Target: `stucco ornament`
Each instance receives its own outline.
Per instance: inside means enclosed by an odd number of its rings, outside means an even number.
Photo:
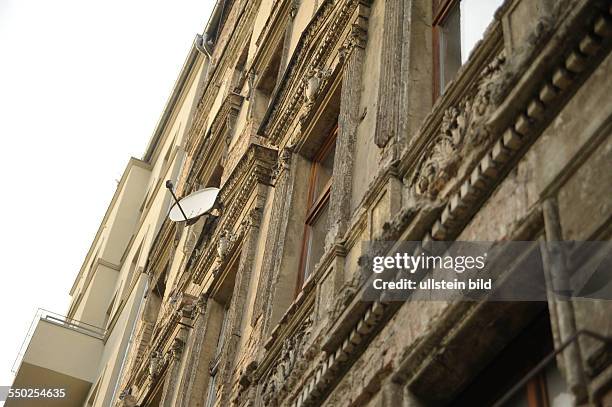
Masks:
[[[278,359],[269,372],[265,380],[262,390],[262,397],[265,405],[273,407],[279,405],[279,401],[291,390],[294,383],[303,371],[305,361],[303,357],[305,353],[305,346],[310,338],[312,323],[312,315],[304,320],[297,330],[284,340],[282,346]]]
[[[504,68],[506,60],[503,52],[485,67],[481,74],[476,94],[473,100],[469,105],[469,127],[467,130],[470,136],[468,140],[471,146],[477,145],[490,141],[490,133],[484,124],[485,118],[490,116],[498,104],[499,95],[504,74]]]
[[[217,253],[220,259],[224,259],[227,254],[230,247],[230,239],[229,232],[225,231],[223,231],[220,236],[219,239],[217,247]]]
[[[138,401],[136,397],[132,394],[137,392],[133,391],[132,387],[130,387],[124,390],[123,390],[119,396],[120,404],[121,406],[130,407],[134,407],[136,406]]]
[[[284,171],[289,169],[292,156],[293,149],[286,147],[281,150],[278,159],[273,168],[271,176],[271,181],[276,182],[280,174]]]
[[[162,355],[157,351],[153,351],[150,358],[149,365],[149,375],[153,378],[157,377],[160,371],[163,359]]]
[[[457,152],[463,141],[465,133],[465,116],[461,114],[458,109],[452,107],[445,112],[440,131],[440,135],[429,156],[423,164],[416,182],[416,190],[418,194],[434,199],[445,185],[455,173],[459,159]]]
[[[307,107],[309,107],[313,105],[322,87],[322,84],[331,76],[331,72],[327,69],[317,68],[313,68],[308,73],[305,78],[305,86],[304,95]]]
[[[479,145],[486,145],[491,138],[483,119],[489,116],[496,106],[494,100],[505,61],[505,57],[501,54],[495,58],[481,73],[475,92],[455,106],[449,107],[444,113],[439,131],[417,174],[414,186],[417,194],[434,200],[449,181],[456,173],[466,147],[473,147]]]

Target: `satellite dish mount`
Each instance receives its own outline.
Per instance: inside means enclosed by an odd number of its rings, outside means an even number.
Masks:
[[[186,197],[180,200],[176,196],[173,189],[174,187],[171,180],[166,180],[166,187],[170,192],[175,202],[169,213],[170,220],[177,222],[180,221],[188,221],[196,218],[208,212],[214,207],[219,190],[218,188],[212,187],[208,187],[192,193]]]
[[[179,201],[174,192],[173,188],[174,188],[173,184],[171,180],[167,180],[165,186],[166,184],[166,187],[170,192],[175,202],[175,205],[179,208],[181,213],[183,216],[185,221],[188,221],[187,215],[185,213]]]

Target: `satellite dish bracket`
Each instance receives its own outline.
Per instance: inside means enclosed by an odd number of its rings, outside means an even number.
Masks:
[[[218,208],[221,203],[217,201],[217,196],[219,192],[219,188],[213,187],[207,187],[191,193],[187,196],[179,200],[174,192],[174,187],[171,180],[167,180],[165,184],[167,188],[171,193],[175,203],[169,212],[170,219],[175,222],[186,221],[188,225],[194,223],[194,220],[203,215],[217,217],[210,212],[212,208]]]
[[[180,203],[173,190],[173,184],[171,180],[167,180],[165,184],[167,189],[169,190],[176,204],[180,210],[186,222],[188,219]]]

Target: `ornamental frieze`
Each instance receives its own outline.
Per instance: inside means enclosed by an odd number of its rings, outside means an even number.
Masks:
[[[246,218],[239,220],[250,196],[260,184],[269,185],[273,166],[277,151],[255,144],[251,144],[232,172],[219,193],[218,200],[224,209],[212,229],[207,232],[210,236],[215,236],[197,247],[198,257],[190,266],[198,271],[193,273],[193,281],[199,281],[203,274],[212,267],[218,266],[223,260],[223,253],[232,252],[226,246],[243,234],[247,227],[257,224],[261,214],[257,212],[259,209],[249,213]],[[258,208],[263,204],[259,203],[254,208]],[[223,238],[220,231],[225,231]],[[229,235],[235,235],[231,240]]]
[[[284,397],[288,395],[306,368],[308,360],[305,356],[306,350],[306,346],[310,339],[313,321],[310,314],[292,334],[283,340],[280,352],[271,368],[262,380],[262,385],[261,392],[264,405],[273,407],[278,406]]]
[[[329,0],[323,2],[302,34],[286,70],[285,79],[278,91],[277,96],[272,102],[269,116],[262,124],[263,133],[276,144],[285,133],[293,119],[300,114],[303,106],[308,103],[308,97],[303,96],[309,93],[306,89],[309,76],[313,70],[327,65],[335,50],[342,47],[341,36],[351,21],[357,7],[363,1],[355,0],[348,0],[336,2]]]
[[[414,189],[417,195],[434,200],[445,186],[455,175],[467,150],[480,145],[490,144],[491,136],[483,123],[496,107],[494,99],[505,62],[505,57],[502,53],[495,58],[482,72],[473,96],[461,101],[455,106],[449,107],[444,113],[441,125],[433,144],[420,167],[414,181]]]

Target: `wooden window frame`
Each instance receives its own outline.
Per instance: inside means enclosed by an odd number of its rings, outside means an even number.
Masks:
[[[505,346],[493,360],[489,361],[484,369],[476,375],[463,391],[470,394],[467,399],[463,393],[449,405],[453,406],[474,405],[490,405],[499,400],[510,388],[527,374],[550,352],[554,349],[554,345],[550,325],[550,315],[546,308],[538,313],[516,337]],[[550,407],[550,395],[548,390],[546,370],[543,370],[529,380],[522,389],[522,393],[525,397],[528,407]],[[492,371],[501,373],[493,375]],[[472,396],[478,394],[477,399]]]
[[[527,383],[525,391],[526,391],[527,401],[529,407],[549,407],[549,395],[545,372],[540,372]]]
[[[335,145],[338,131],[338,125],[336,124],[323,143],[313,158],[310,173],[307,199],[308,205],[305,218],[300,257],[299,270],[295,293],[296,297],[301,292],[305,279],[306,268],[309,255],[309,241],[312,230],[312,226],[318,218],[320,214],[329,204],[333,174],[317,196],[315,196],[315,190],[320,172],[321,163],[327,158]]]
[[[440,66],[440,27],[445,21],[451,9],[462,0],[432,0],[432,14],[433,18],[432,27],[432,33],[433,37],[432,41],[433,73],[432,102],[435,102],[441,94],[441,86],[440,79],[441,75]]]

